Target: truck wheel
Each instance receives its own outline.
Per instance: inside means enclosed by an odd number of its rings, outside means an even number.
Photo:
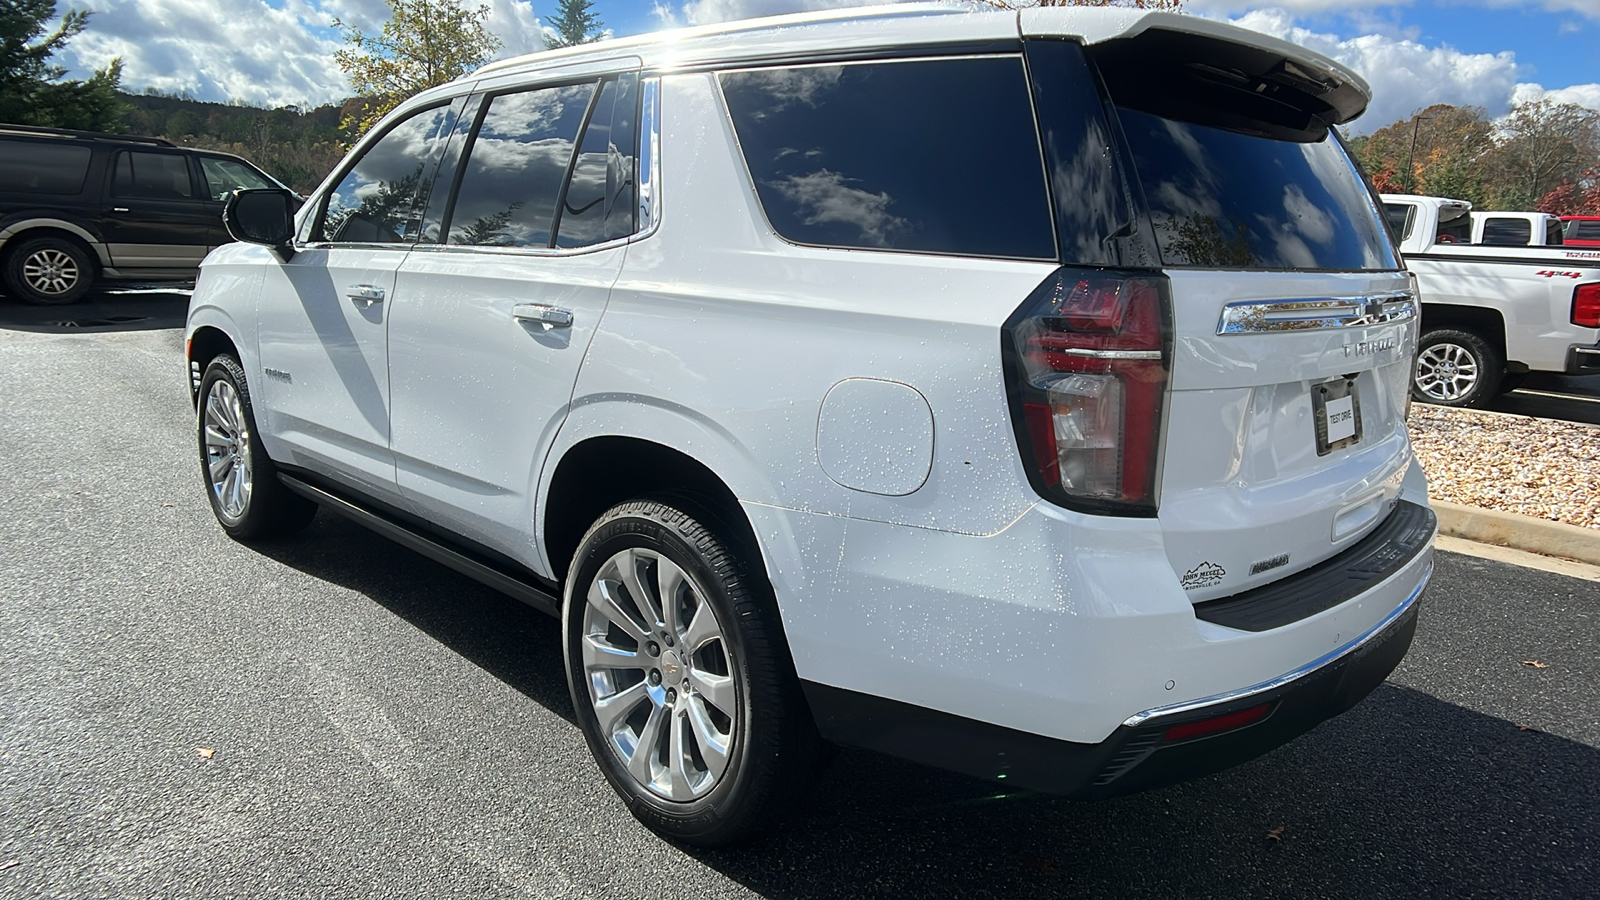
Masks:
[[[1483,407],[1495,397],[1504,374],[1504,364],[1493,347],[1476,333],[1446,328],[1432,330],[1423,334],[1413,376],[1412,395],[1418,401],[1453,407]]]
[[[25,302],[37,305],[62,305],[76,302],[88,292],[96,277],[94,262],[87,250],[75,241],[63,237],[45,236],[22,241],[6,256],[4,267],[4,283],[9,294]]]
[[[202,379],[197,420],[198,449],[208,496],[216,519],[230,536],[241,541],[286,536],[304,528],[316,514],[316,504],[289,491],[277,478],[275,469],[259,438],[242,367],[232,356],[220,355],[209,364]]]
[[[819,740],[792,668],[769,588],[731,553],[728,544],[686,512],[662,502],[647,500],[622,503],[603,514],[581,541],[566,583],[563,628],[568,679],[577,721],[602,772],[636,818],[661,835],[688,844],[712,848],[747,839],[784,816],[814,770]]]

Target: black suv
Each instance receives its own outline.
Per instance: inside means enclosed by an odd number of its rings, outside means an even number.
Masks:
[[[282,185],[246,161],[230,154],[181,148],[159,139],[0,124],[0,270],[7,295],[35,304],[66,304],[80,299],[96,281],[190,281],[208,250],[231,240],[220,221],[224,202],[235,189],[276,188]]]

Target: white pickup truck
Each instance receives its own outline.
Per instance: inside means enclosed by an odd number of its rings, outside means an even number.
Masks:
[[[1425,402],[1462,407],[1484,406],[1500,392],[1514,388],[1529,371],[1600,375],[1600,248],[1570,246],[1513,246],[1472,244],[1471,203],[1444,198],[1384,194],[1381,198],[1408,268],[1415,274],[1422,300],[1422,333],[1412,386],[1413,397]]]

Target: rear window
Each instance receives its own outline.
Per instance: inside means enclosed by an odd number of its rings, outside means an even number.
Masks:
[[[92,153],[89,147],[40,142],[0,140],[0,191],[63,195],[80,194],[85,181]]]
[[[1181,121],[1124,108],[1118,110],[1148,205],[1164,265],[1176,267],[1288,270],[1390,270],[1400,268],[1369,191],[1345,149],[1329,132],[1316,141],[1283,140]]]
[[[721,84],[754,186],[770,224],[780,236],[795,243],[833,247],[1054,260],[1056,245],[1038,138],[1021,58],[1009,56],[773,68],[722,73]]]
[[[1532,225],[1529,220],[1518,218],[1493,217],[1485,219],[1481,243],[1487,245],[1529,245],[1532,233]]]
[[[1568,239],[1593,240],[1600,240],[1600,220],[1588,221],[1570,221],[1566,222],[1566,235]]]

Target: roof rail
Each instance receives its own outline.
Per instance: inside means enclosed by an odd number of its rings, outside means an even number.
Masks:
[[[39,136],[117,141],[146,144],[167,147],[176,147],[173,143],[161,138],[55,128],[0,123],[0,133],[16,133]]]

